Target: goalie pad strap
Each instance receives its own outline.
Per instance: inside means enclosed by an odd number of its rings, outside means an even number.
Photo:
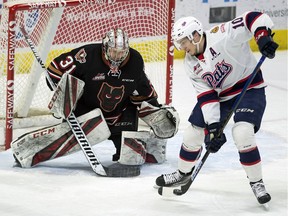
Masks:
[[[22,167],[30,167],[42,162],[73,153],[81,149],[81,148],[76,139],[67,122],[62,123],[27,133],[15,140],[11,144],[11,148],[13,153],[20,163]],[[105,140],[110,136],[110,132],[108,127],[103,117],[100,109],[96,109],[88,113],[77,118],[83,130],[86,135],[89,142],[93,145]]]

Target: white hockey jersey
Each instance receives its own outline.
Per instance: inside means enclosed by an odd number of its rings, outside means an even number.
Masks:
[[[254,35],[255,30],[259,27],[273,28],[273,21],[268,16],[268,15],[257,12],[246,12],[246,13],[238,17],[231,21],[216,26],[209,31],[205,31],[206,37],[206,48],[201,59],[186,53],[184,63],[186,71],[196,91],[198,101],[200,104],[203,114],[205,122],[209,124],[220,121],[220,107],[219,102],[226,101],[240,94],[246,80],[248,80],[256,65],[257,61],[252,52],[249,45],[249,41]],[[260,73],[259,71],[248,89],[255,88],[261,88],[265,86],[261,71]]]

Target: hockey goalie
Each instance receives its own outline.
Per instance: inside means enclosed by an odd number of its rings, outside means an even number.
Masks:
[[[129,46],[127,34],[124,30],[117,28],[109,30],[104,36],[102,43],[85,45],[62,54],[54,59],[48,67],[49,76],[57,86],[48,106],[54,116],[64,119],[62,123],[27,133],[12,142],[11,147],[17,163],[22,167],[32,167],[39,163],[72,153],[79,150],[80,148],[66,120],[73,113],[77,118],[89,142],[94,145],[108,139],[112,141],[116,149],[115,154],[111,153],[113,161],[126,166],[133,165],[141,165],[146,162],[153,163],[161,163],[165,161],[165,152],[167,139],[174,136],[178,131],[179,119],[177,111],[172,107],[158,104],[157,93],[145,73],[143,59],[139,52]],[[142,119],[150,129],[145,131],[138,131],[138,118]]]

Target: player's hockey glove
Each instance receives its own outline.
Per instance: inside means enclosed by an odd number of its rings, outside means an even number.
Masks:
[[[219,122],[217,123],[213,123],[207,126],[205,130],[205,141],[204,139],[206,150],[211,152],[212,153],[216,153],[226,141],[226,137],[224,133],[221,133],[217,138],[217,136],[219,133],[220,128],[220,124]]]
[[[255,38],[258,45],[259,50],[262,54],[270,59],[273,59],[275,56],[275,52],[279,45],[275,42],[274,43],[273,38],[274,34],[271,35],[271,31],[269,28],[267,31],[266,27],[259,27],[255,32]]]

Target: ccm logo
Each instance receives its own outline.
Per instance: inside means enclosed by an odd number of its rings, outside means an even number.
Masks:
[[[252,113],[255,111],[253,109],[243,108],[238,108],[240,109],[236,109],[236,113],[243,112],[248,112]]]
[[[60,98],[61,94],[62,91],[60,87],[59,87],[55,90],[50,102],[49,101],[48,108],[51,110],[53,108],[54,104],[58,98],[59,96]]]
[[[46,130],[39,131],[33,134],[33,138],[37,138],[42,136],[47,135],[51,133],[54,133],[55,132],[55,128],[50,128],[48,129],[44,129]]]

